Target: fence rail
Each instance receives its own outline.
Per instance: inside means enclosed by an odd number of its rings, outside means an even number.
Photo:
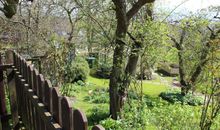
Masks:
[[[11,54],[13,58],[12,72],[14,75],[14,86],[13,83],[10,85],[13,86],[17,89],[14,89],[17,97],[13,97],[15,101],[14,104],[17,104],[17,106],[12,104],[12,117],[14,117],[13,121],[18,122],[15,116],[21,116],[23,122],[28,130],[88,130],[88,122],[86,117],[84,113],[77,109],[73,109],[71,104],[68,102],[68,98],[63,96],[59,95],[57,87],[52,87],[50,80],[45,79],[43,75],[39,73],[37,69],[34,68],[32,64],[29,63],[24,59],[17,53],[11,50]],[[97,125],[92,128],[92,130],[104,130],[103,126]]]

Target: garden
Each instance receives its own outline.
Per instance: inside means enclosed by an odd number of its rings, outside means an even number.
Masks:
[[[152,0],[104,0],[100,1],[86,0],[28,0],[24,1],[0,0],[0,53],[4,53],[8,50],[14,50],[35,67],[44,78],[50,80],[52,85],[56,87],[60,95],[65,97],[71,104],[74,109],[82,110],[85,114],[88,120],[89,130],[95,125],[101,124],[106,130],[216,130],[220,129],[220,2],[216,0],[198,0],[196,4],[194,0],[178,0],[174,1]],[[0,96],[5,94],[4,92],[0,92]],[[9,112],[12,109],[7,108]],[[6,97],[10,94],[6,93]]]

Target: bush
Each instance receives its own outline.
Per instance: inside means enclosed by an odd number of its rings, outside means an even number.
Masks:
[[[76,93],[80,92],[82,86],[81,86],[76,83],[72,84],[73,83],[66,83],[68,84],[64,84],[61,88],[61,94],[65,96],[73,97],[77,94]]]
[[[94,107],[87,112],[91,113],[87,116],[88,118],[88,120],[91,125],[98,124],[100,124],[98,123],[102,120],[104,120],[109,117],[109,114],[108,107],[106,107],[103,105],[98,105]]]
[[[196,107],[187,105],[177,104],[164,103],[164,101],[159,99],[155,99],[152,101],[153,107],[147,107],[145,99],[151,100],[149,98],[145,97],[144,98],[143,102],[138,101],[136,100],[132,100],[128,103],[126,103],[121,114],[121,119],[117,120],[113,120],[110,118],[105,119],[99,122],[102,126],[104,126],[106,130],[142,130],[140,129],[149,130],[199,130],[200,128],[199,126],[201,114],[201,107]],[[219,129],[220,127],[219,123],[220,117],[218,117],[218,118],[214,123],[212,130]]]
[[[74,83],[67,83],[62,86],[60,90],[62,95],[70,97],[74,97],[76,94],[82,92],[80,91],[84,91],[88,89],[89,87],[89,85],[88,85],[82,81],[80,80]]]
[[[70,83],[76,82],[80,80],[84,82],[87,78],[87,75],[88,77],[90,71],[89,66],[87,62],[84,58],[80,57],[76,57],[74,61],[73,61],[69,67],[67,67],[67,68],[65,76],[65,82]]]
[[[110,78],[111,68],[112,66],[109,64],[102,63],[100,64],[99,65],[99,66],[96,70],[96,74],[95,75],[100,78],[105,78],[106,79]]]
[[[90,95],[85,97],[84,100],[92,103],[109,103],[109,95],[107,90],[105,89],[97,89],[93,91],[91,91]]]
[[[159,95],[162,99],[166,100],[171,103],[179,103],[186,104],[194,106],[201,105],[203,104],[203,98],[190,94],[188,94],[184,96],[179,92],[171,91],[167,91],[169,92],[163,92]]]
[[[108,118],[106,119],[101,121],[100,124],[107,130],[124,130],[123,128],[122,126],[121,128],[122,124],[120,120],[113,120],[112,118]]]

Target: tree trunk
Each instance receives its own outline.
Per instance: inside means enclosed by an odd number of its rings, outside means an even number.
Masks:
[[[186,93],[188,93],[188,92],[195,84],[195,83],[197,80],[202,71],[203,67],[204,67],[208,60],[207,59],[208,55],[210,52],[210,47],[211,49],[210,42],[215,39],[216,39],[218,35],[220,32],[220,30],[219,30],[216,32],[210,28],[208,26],[208,28],[211,32],[209,39],[211,39],[207,42],[206,42],[205,46],[202,51],[202,53],[199,60],[200,60],[200,63],[197,65],[195,70],[191,76],[189,81],[188,86],[186,90]]]
[[[176,39],[170,36],[169,36],[171,39],[175,44],[176,48],[178,51],[179,68],[180,83],[181,85],[181,93],[182,95],[186,95],[186,92],[187,84],[185,80],[185,76],[184,63],[183,53],[184,49],[183,46],[183,42],[185,37],[186,31],[184,27],[181,33],[180,41],[178,43]]]
[[[125,45],[124,40],[126,36],[127,28],[128,27],[126,13],[126,4],[125,0],[113,0],[114,4],[115,2],[116,10],[117,26],[116,33],[116,37],[115,44],[116,46],[114,50],[113,62],[113,66],[111,74],[109,87],[110,87],[109,93],[110,95],[110,113],[113,119],[117,119],[118,115],[122,106],[121,102],[124,95],[124,94],[119,88],[123,87],[122,84],[123,79],[124,75],[124,59],[125,59],[124,55],[124,51]]]
[[[129,24],[130,19],[139,11],[141,7],[147,3],[151,3],[155,0],[138,0],[127,13],[126,11],[126,7],[127,5],[126,0],[112,0],[115,6],[117,23],[116,34],[115,46],[113,58],[113,65],[111,74],[109,87],[110,103],[110,113],[113,119],[117,119],[120,112],[122,108],[127,95],[127,87],[129,86],[130,82],[130,78],[126,78],[135,73],[137,63],[138,59],[138,55],[130,55],[128,63],[126,69],[125,68],[125,53],[124,55],[125,48],[126,42],[125,44],[125,39]]]

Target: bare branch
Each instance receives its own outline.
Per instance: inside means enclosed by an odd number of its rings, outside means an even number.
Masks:
[[[176,39],[172,36],[167,34],[167,35],[175,44],[179,44]]]
[[[126,14],[128,22],[138,11],[139,11],[141,7],[145,5],[147,3],[151,3],[155,1],[156,0],[138,0],[127,13],[128,14]]]
[[[212,30],[208,25],[207,27],[209,31],[210,30],[212,34],[214,31],[215,30]]]
[[[5,13],[7,12],[2,8],[0,8],[0,12],[1,10],[4,14]]]
[[[219,13],[218,11],[217,13],[214,17],[214,18],[219,19],[220,19],[220,17],[219,15],[218,17]]]
[[[128,36],[136,43],[137,41],[132,35],[131,33],[127,32]]]

